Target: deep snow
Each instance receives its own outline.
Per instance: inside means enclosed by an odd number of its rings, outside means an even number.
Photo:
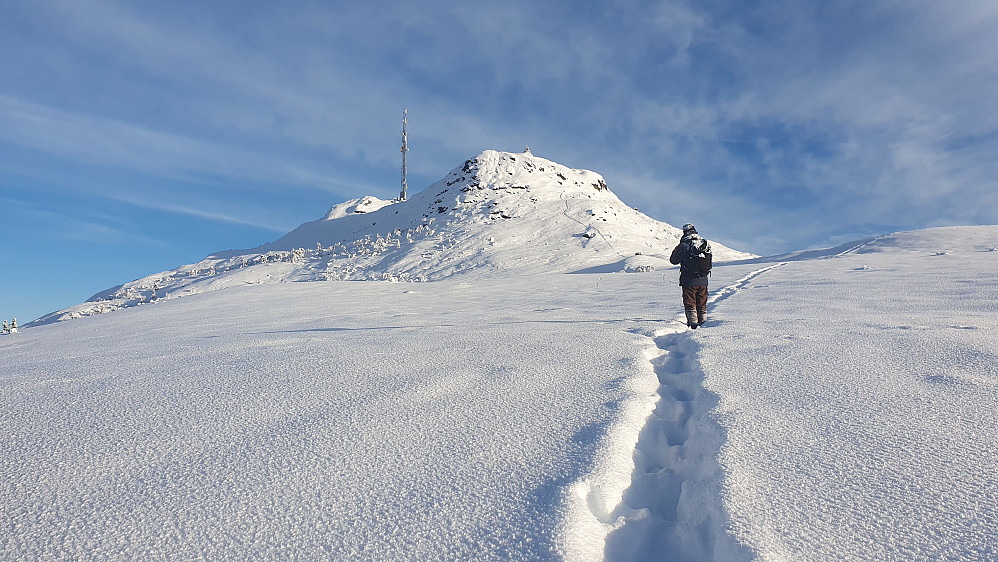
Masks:
[[[368,282],[301,283],[239,287],[30,329],[0,342],[6,370],[0,379],[0,470],[13,477],[0,482],[0,550],[7,558],[186,559],[350,558],[383,560],[549,559],[578,541],[564,522],[573,504],[567,490],[598,463],[624,463],[620,474],[629,475],[630,451],[656,388],[652,367],[643,356],[644,338],[630,330],[661,323],[663,311],[657,294],[619,287],[627,279],[564,275],[512,278],[493,283],[446,281],[423,284]],[[610,430],[623,443],[622,458],[598,461]],[[606,482],[622,491],[626,480]]]
[[[226,252],[101,292],[88,302],[48,315],[0,341],[0,559],[30,559],[685,560],[998,560],[998,418],[998,227],[941,228],[890,235],[831,248],[761,259],[717,244],[707,325],[694,332],[683,325],[676,271],[666,262],[680,232],[622,204],[595,172],[571,169],[531,155],[484,151],[406,202],[354,199],[264,247]]]
[[[162,559],[167,558],[531,559],[826,560],[994,559],[998,554],[998,508],[996,435],[998,227],[967,227],[903,233],[791,261],[758,260],[715,267],[708,324],[693,333],[680,324],[676,274],[532,275],[413,284],[366,282],[295,283],[236,287],[87,318],[31,328],[0,338],[4,369],[0,383],[0,508],[0,548],[6,558]]]
[[[719,458],[727,478],[726,503],[732,515],[734,532],[764,560],[998,560],[998,279],[997,227],[958,227],[911,232],[878,238],[838,257],[788,263],[754,279],[718,306],[712,329],[697,335],[706,389],[721,397],[716,413],[728,434]]]

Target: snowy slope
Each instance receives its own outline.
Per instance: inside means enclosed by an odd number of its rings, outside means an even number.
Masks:
[[[254,249],[219,252],[199,262],[143,278],[97,294],[86,303],[42,317],[34,325],[95,314],[171,298],[242,285],[296,281],[359,280],[418,281],[438,280],[457,274],[476,276],[504,274],[635,271],[640,272],[671,267],[667,258],[682,233],[677,228],[655,220],[622,203],[607,187],[602,177],[594,172],[572,169],[527,153],[515,154],[488,150],[451,171],[446,177],[403,202],[366,197],[334,206],[322,220],[306,223],[275,242]],[[716,261],[743,259],[754,256],[712,243]]]
[[[702,344],[701,361],[708,389],[721,397],[717,413],[728,434],[720,459],[729,476],[726,502],[732,512],[733,529],[762,559],[857,560],[998,560],[998,291],[998,229],[994,227],[952,227],[882,236],[829,260],[790,263],[752,279],[718,307],[717,324]]]
[[[646,560],[663,551],[679,552],[678,560],[740,560],[738,553],[703,552],[704,539],[693,531],[702,511],[692,498],[713,492],[723,497],[732,534],[760,560],[998,560],[998,352],[998,226],[939,228],[893,234],[790,261],[770,260],[724,268],[731,284],[714,294],[706,328],[693,333],[660,336],[656,341],[670,359],[657,368],[662,382],[659,407],[638,443],[637,467],[629,494],[630,507],[646,507],[608,537],[607,550],[613,560]],[[706,432],[672,416],[676,405],[695,404],[695,396],[676,375],[688,368],[701,376],[699,391],[713,397],[715,430]],[[680,454],[659,444],[677,434],[716,455],[725,484],[689,485],[710,463],[668,460]],[[662,509],[662,497],[677,493],[676,482],[684,483],[678,508]]]
[[[682,325],[676,274],[456,276],[433,284],[313,283],[249,285],[0,336],[0,472],[0,559],[83,559],[628,560],[998,560],[998,350],[998,227],[962,227],[895,234],[794,260],[758,260],[715,267],[707,325],[694,333]]]
[[[651,405],[655,385],[652,367],[642,355],[645,338],[628,330],[660,321],[662,312],[645,291],[631,291],[630,302],[620,301],[614,279],[548,275],[473,282],[450,280],[420,285],[375,282],[271,284],[232,288],[79,320],[40,326],[0,340],[0,354],[8,367],[0,377],[0,516],[0,559],[159,560],[163,559],[556,560],[566,547],[567,487],[589,473],[612,427],[629,418],[632,442]]]

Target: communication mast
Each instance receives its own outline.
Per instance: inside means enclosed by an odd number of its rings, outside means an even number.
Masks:
[[[405,201],[407,196],[407,190],[406,175],[407,171],[406,166],[407,138],[407,113],[405,107],[403,107],[402,116],[403,114],[402,129],[402,144],[401,149],[402,157],[401,180],[401,186],[400,201]]]

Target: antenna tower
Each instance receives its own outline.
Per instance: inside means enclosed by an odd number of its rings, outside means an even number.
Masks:
[[[402,144],[401,149],[402,157],[401,180],[401,186],[400,201],[405,201],[407,196],[407,189],[406,176],[407,170],[406,166],[407,138],[407,113],[405,107],[403,107],[402,116],[403,114],[402,127]]]

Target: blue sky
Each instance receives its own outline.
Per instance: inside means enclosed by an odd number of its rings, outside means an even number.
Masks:
[[[707,237],[739,249],[765,254],[834,244],[891,231],[940,225],[998,224],[998,4],[991,2],[604,1],[408,2],[323,2],[44,0],[0,3],[0,215],[5,233],[0,242],[0,315],[25,321],[84,300],[100,290],[204,257],[215,250],[255,247],[323,214],[334,203],[368,194],[390,199],[398,192],[400,109],[410,109],[409,189],[417,192],[483,149],[521,151],[528,143],[535,155],[599,172],[622,200],[674,226],[693,221]]]

